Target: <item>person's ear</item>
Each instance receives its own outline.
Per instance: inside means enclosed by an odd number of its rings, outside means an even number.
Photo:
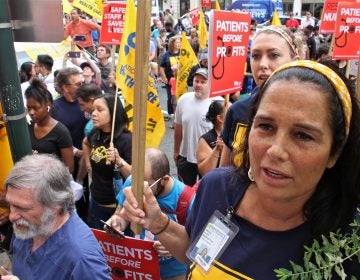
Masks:
[[[296,57],[293,58],[294,61],[302,59],[301,58],[299,54],[298,54],[294,56]]]
[[[339,157],[340,153],[337,154],[329,157],[327,164],[326,168],[327,167],[329,169],[333,168],[337,161]]]
[[[166,175],[162,177],[162,181],[164,182],[165,185],[170,179],[170,176],[168,175]]]

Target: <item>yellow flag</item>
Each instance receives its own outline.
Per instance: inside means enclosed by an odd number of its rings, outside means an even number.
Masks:
[[[180,64],[178,71],[176,85],[176,97],[177,99],[183,94],[187,92],[187,79],[189,75],[191,69],[194,65],[198,64],[198,61],[196,56],[187,38],[186,37],[186,33],[182,32],[181,48],[180,52],[179,61],[179,66]]]
[[[136,10],[134,0],[128,0],[126,4],[126,10],[124,26],[124,30],[119,51],[119,59],[116,71],[116,81],[117,85],[122,91],[123,96],[125,100],[125,109],[130,121],[130,131],[133,127],[133,117],[134,113],[133,106],[134,102],[135,62],[136,23]],[[160,105],[160,101],[157,92],[154,80],[149,74],[148,84],[147,103],[146,132],[146,147],[158,147],[160,144],[165,132],[165,124]]]
[[[96,3],[101,14],[102,16],[103,12],[103,1],[101,0],[96,0]]]
[[[221,10],[218,0],[216,0],[215,5],[215,10]]]
[[[274,10],[273,16],[272,19],[271,25],[276,26],[280,26],[282,25],[280,20],[279,17],[277,10]]]
[[[96,0],[85,0],[87,1],[81,0],[74,0],[73,3],[73,7],[74,7],[78,8],[91,16],[96,19],[101,20],[102,20],[102,15],[101,11],[100,11]]]
[[[200,49],[206,48],[207,46],[208,33],[206,24],[205,19],[204,13],[203,13],[202,9],[199,9],[200,13],[199,24],[199,31],[198,29],[199,35],[199,45]]]
[[[73,9],[73,7],[71,3],[67,0],[62,0],[63,13],[70,14],[72,9]]]

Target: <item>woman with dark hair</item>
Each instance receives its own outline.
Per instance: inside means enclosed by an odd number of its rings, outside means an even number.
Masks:
[[[315,238],[321,241],[322,235],[329,236],[331,232],[348,232],[350,223],[358,216],[358,207],[360,200],[360,114],[358,101],[346,83],[336,72],[321,64],[311,61],[295,61],[283,65],[272,74],[256,96],[252,104],[249,125],[246,130],[242,164],[238,169],[232,167],[215,169],[202,178],[191,213],[185,227],[170,221],[158,206],[150,188],[144,188],[144,211],[138,208],[131,189],[124,190],[127,200],[124,204],[123,213],[131,222],[138,223],[157,235],[160,242],[180,261],[189,263],[188,279],[226,279],[276,279],[274,268],[292,269],[289,261],[300,264],[312,255],[304,254],[304,245],[310,247]],[[349,276],[360,276],[360,266],[357,258],[344,257],[340,252],[334,254],[342,262],[328,274],[318,268],[318,279],[334,279],[340,265],[345,270],[340,274]],[[210,244],[209,253],[211,260],[207,263],[196,253],[199,247]],[[313,270],[316,262],[311,259],[313,266],[305,265],[305,269]],[[222,246],[227,240],[228,246]],[[333,234],[330,240],[336,238]],[[332,259],[327,264],[332,265]]]
[[[20,68],[19,75],[21,86],[21,88],[24,100],[24,104],[26,107],[26,100],[24,94],[25,94],[25,90],[29,87],[31,80],[36,77],[35,64],[34,62],[30,61],[23,63]]]
[[[119,99],[117,101],[115,120],[113,116],[115,99],[114,95],[106,94],[94,98],[92,117],[94,128],[84,140],[83,145],[84,157],[87,169],[90,172],[92,179],[90,186],[90,203],[89,210],[88,225],[93,228],[102,229],[103,227],[99,220],[108,220],[115,211],[117,204],[114,188],[113,181],[115,173],[114,168],[118,169],[122,178],[125,179],[131,174],[132,135],[128,128],[129,121],[125,111]],[[113,143],[110,143],[111,131],[113,122],[115,122]]]
[[[65,125],[51,117],[49,113],[49,110],[53,103],[52,96],[43,82],[36,78],[34,78],[25,92],[25,96],[27,103],[27,107],[28,113],[31,119],[31,125],[29,125],[29,130],[33,153],[43,153],[54,154],[65,163],[71,173],[74,168],[74,164],[71,135]]]
[[[35,67],[35,63],[34,63],[30,61],[23,63],[20,68],[19,75],[20,79],[20,83],[23,83],[27,81],[31,81],[34,77],[36,77]]]
[[[209,131],[201,136],[197,145],[196,154],[198,170],[201,176],[203,176],[208,172],[213,169],[219,167],[220,160],[223,144],[220,134],[223,126],[224,116],[224,101],[220,100],[215,100],[210,104],[209,109],[206,115],[206,121],[213,123],[213,128]]]

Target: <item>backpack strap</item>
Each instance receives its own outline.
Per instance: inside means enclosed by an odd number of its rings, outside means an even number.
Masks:
[[[186,185],[183,190],[178,200],[176,211],[177,218],[179,223],[183,225],[185,225],[187,211],[196,192],[197,191],[200,180],[195,183],[193,187]]]

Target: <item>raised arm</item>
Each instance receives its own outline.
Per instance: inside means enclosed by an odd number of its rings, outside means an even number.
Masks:
[[[145,228],[151,231],[158,239],[161,243],[175,258],[184,263],[188,262],[186,255],[186,251],[188,248],[190,242],[189,237],[185,229],[185,227],[171,220],[166,214],[162,213],[156,199],[151,190],[146,184],[144,191],[144,207],[145,211],[138,208],[138,204],[130,187],[123,190],[126,197],[121,214],[126,220],[140,224]]]

